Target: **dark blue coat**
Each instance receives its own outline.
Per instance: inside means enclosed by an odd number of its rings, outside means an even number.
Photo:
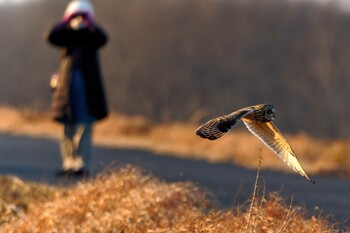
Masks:
[[[88,112],[97,120],[101,119],[107,116],[108,112],[107,105],[100,67],[98,53],[98,49],[105,45],[107,42],[107,36],[103,29],[96,25],[91,28],[76,30],[71,29],[68,23],[63,22],[55,25],[49,34],[48,41],[52,44],[61,48],[62,52],[60,60],[59,73],[59,78],[57,86],[53,94],[52,104],[53,116],[57,121],[69,121],[72,116],[72,112],[70,104],[70,90],[71,76],[73,69],[79,69],[83,74],[85,85],[85,95],[87,99]]]

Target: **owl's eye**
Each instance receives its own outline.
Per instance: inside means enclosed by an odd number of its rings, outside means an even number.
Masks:
[[[272,114],[273,112],[270,108],[267,112],[268,114]]]

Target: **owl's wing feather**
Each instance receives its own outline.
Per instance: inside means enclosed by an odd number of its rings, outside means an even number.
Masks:
[[[198,128],[196,131],[196,134],[201,137],[204,138],[211,140],[215,140],[221,137],[226,133],[239,121],[244,117],[248,115],[253,112],[254,112],[254,108],[245,108],[238,110],[229,114],[225,115],[212,119]]]
[[[293,170],[306,178],[314,184],[315,184],[315,181],[311,180],[307,175],[301,166],[294,152],[286,140],[276,126],[271,122],[258,122],[243,118],[244,123],[251,133],[258,137],[262,142],[266,145]]]

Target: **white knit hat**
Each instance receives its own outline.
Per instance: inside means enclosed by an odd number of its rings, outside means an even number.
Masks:
[[[94,16],[94,9],[92,5],[89,0],[72,0],[68,5],[64,13],[63,19],[65,20],[69,19],[72,15],[79,13],[87,13],[92,20]]]

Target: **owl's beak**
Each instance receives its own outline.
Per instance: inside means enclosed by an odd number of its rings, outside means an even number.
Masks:
[[[274,120],[275,118],[275,114],[272,114],[268,116],[269,120]]]

